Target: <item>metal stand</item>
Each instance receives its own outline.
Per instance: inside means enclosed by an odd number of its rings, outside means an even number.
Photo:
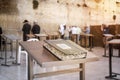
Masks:
[[[117,77],[117,75],[120,75],[119,73],[116,73],[112,72],[112,60],[113,48],[112,44],[109,44],[109,75],[104,77],[107,79],[109,79],[120,80],[120,79],[114,78]]]
[[[0,65],[4,66],[8,66],[9,67],[11,65],[7,65],[7,43],[6,45],[7,38],[5,41],[5,50],[4,48],[5,54],[5,63]]]

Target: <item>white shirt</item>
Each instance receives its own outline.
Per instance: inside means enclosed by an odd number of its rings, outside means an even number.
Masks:
[[[77,28],[73,26],[71,29],[72,34],[77,34]]]
[[[80,27],[77,27],[77,29],[76,34],[80,34],[82,32]]]

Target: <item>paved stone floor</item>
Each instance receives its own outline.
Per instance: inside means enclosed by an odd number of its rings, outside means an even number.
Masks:
[[[86,75],[86,80],[115,80],[113,79],[105,79],[105,76],[109,75],[108,74],[109,67],[108,62],[108,58],[106,57],[102,57],[103,53],[104,53],[104,49],[100,47],[94,47],[93,49],[93,53],[94,53],[98,56],[99,56],[100,61],[99,59],[99,61],[91,62],[87,63],[85,68],[86,70],[85,77]],[[27,80],[27,74],[26,74],[27,72],[25,56],[26,55],[22,54],[21,65],[15,66],[16,65],[9,66],[11,67],[4,66],[0,66],[0,80]],[[33,79],[36,80],[79,80],[79,73],[71,73],[69,74],[65,74],[54,76],[42,78]],[[120,73],[120,58],[116,57],[113,57],[113,71],[119,73]],[[57,70],[67,68],[65,69],[69,68],[78,67],[78,65],[71,65],[73,66],[68,65],[66,66],[56,67],[47,69],[47,70],[48,71],[53,70]],[[35,73],[40,72],[45,72],[46,70],[46,69],[43,69],[38,66],[35,66],[34,69],[35,69]],[[114,49],[114,55],[117,55],[118,54],[118,50]],[[4,61],[5,60],[0,60],[1,65]],[[117,78],[119,78],[118,80],[120,80],[120,77],[118,75]]]

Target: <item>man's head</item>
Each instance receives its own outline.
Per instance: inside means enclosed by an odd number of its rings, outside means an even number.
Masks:
[[[36,20],[32,23],[37,24],[37,20]]]
[[[24,23],[27,23],[28,21],[29,20],[24,20],[23,24]]]

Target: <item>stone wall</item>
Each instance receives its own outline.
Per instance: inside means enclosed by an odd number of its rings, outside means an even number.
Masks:
[[[43,33],[43,29],[47,31],[57,31],[58,28],[60,24],[67,24],[67,26],[71,26],[74,25],[78,26],[82,28],[87,24],[94,25],[100,25],[103,23],[105,23],[109,25],[118,23],[120,22],[119,18],[120,20],[119,12],[120,14],[120,6],[116,5],[116,2],[113,0],[85,0],[86,5],[84,4],[84,0],[0,0],[0,25],[3,29],[5,33],[7,33],[16,34],[21,36],[21,30],[23,23],[22,23],[25,19],[29,20],[31,25],[32,25],[34,20],[37,20],[39,25],[41,26]],[[37,1],[37,6],[35,9],[34,6],[33,1]],[[114,21],[113,16],[114,15],[116,15],[116,19]]]

